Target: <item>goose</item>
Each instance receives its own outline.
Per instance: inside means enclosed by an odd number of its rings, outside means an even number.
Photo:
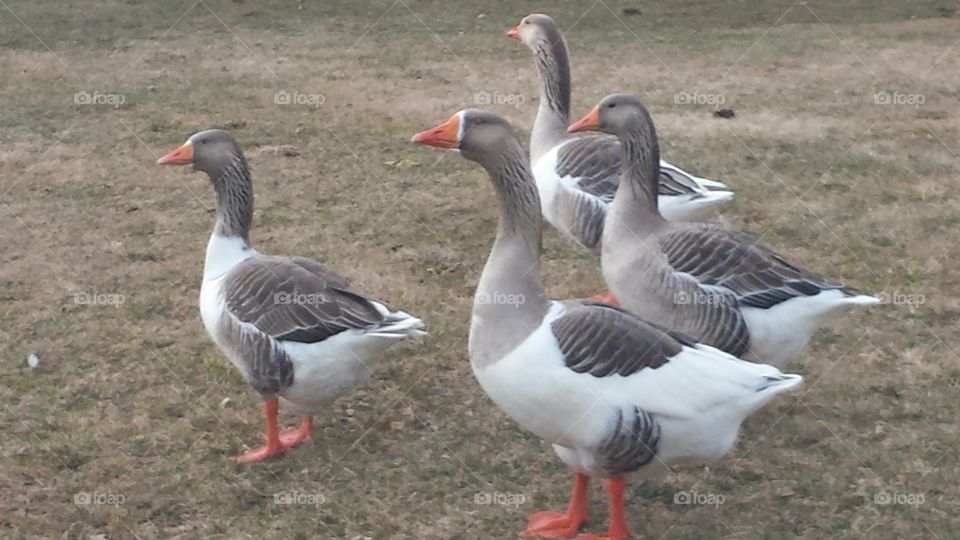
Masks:
[[[347,279],[309,258],[272,256],[259,253],[250,244],[249,235],[253,214],[253,186],[245,158],[235,139],[227,131],[211,129],[193,134],[183,145],[157,160],[160,165],[193,165],[193,170],[208,174],[217,198],[217,221],[207,246],[199,301],[201,320],[213,341],[263,399],[266,418],[266,444],[235,457],[237,462],[255,462],[278,456],[310,436],[313,415],[368,380],[381,354],[393,343],[422,336],[423,321],[402,311],[395,311],[350,289]],[[278,430],[277,419],[280,404],[304,416],[298,429]]]
[[[580,540],[622,540],[630,535],[625,518],[624,489],[626,479],[651,477],[676,463],[717,459],[732,449],[742,420],[778,395],[797,386],[803,378],[767,365],[742,361],[717,349],[665,330],[618,307],[589,300],[550,300],[539,277],[542,221],[538,191],[527,161],[509,123],[493,113],[468,108],[455,114],[446,123],[414,135],[414,143],[455,150],[486,169],[501,207],[496,236],[475,293],[467,349],[474,376],[493,402],[523,427],[551,444],[557,455],[574,473],[574,491],[566,512],[545,511],[531,515],[523,536],[572,537],[587,520],[587,487],[590,478],[603,479],[610,499],[610,523],[606,537],[583,535]]]
[[[656,177],[659,154],[655,125],[641,101],[627,94],[615,94],[605,97],[594,109],[568,129],[572,132],[599,130],[619,137],[622,149],[622,178],[605,223],[601,258],[602,274],[615,299],[627,310],[739,357],[783,368],[801,354],[815,331],[827,316],[849,308],[879,303],[878,299],[826,279],[787,260],[749,234],[733,231],[716,224],[668,222],[658,208]]]
[[[572,137],[566,129],[570,122],[571,80],[567,46],[554,20],[547,15],[533,14],[523,18],[507,35],[524,43],[533,53],[543,86],[530,140],[530,159],[541,198],[543,213],[548,222],[567,236],[599,254],[605,216],[619,184],[620,154],[617,138],[596,134],[580,137]],[[733,193],[722,183],[698,177],[666,162],[660,161],[659,203],[664,216],[671,221],[700,221],[710,218],[722,204],[732,199]]]

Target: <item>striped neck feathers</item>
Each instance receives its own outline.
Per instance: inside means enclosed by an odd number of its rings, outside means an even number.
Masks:
[[[659,150],[657,136],[652,121],[646,121],[639,127],[620,136],[621,150],[621,179],[616,198],[623,199],[639,211],[648,216],[652,215],[661,216],[657,203],[659,176]]]
[[[570,120],[571,82],[567,49],[560,32],[552,32],[547,39],[539,41],[534,48],[534,56],[543,85],[537,114],[531,136],[531,161],[536,161],[554,147],[570,137],[567,131]]]
[[[242,154],[236,154],[228,164],[219,170],[218,176],[211,175],[217,201],[217,221],[215,233],[225,237],[237,237],[242,239],[245,243],[249,243],[249,233],[252,223],[254,203],[254,196],[252,182],[246,161]]]

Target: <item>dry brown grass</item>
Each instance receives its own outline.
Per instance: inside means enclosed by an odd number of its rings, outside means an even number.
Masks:
[[[530,10],[551,12],[568,31],[575,71],[575,111],[581,112],[611,90],[640,92],[656,115],[667,159],[731,184],[739,195],[722,220],[755,233],[800,262],[869,291],[923,296],[919,305],[889,305],[843,317],[823,330],[795,369],[808,377],[806,388],[749,419],[735,455],[708,468],[685,468],[659,482],[631,487],[630,524],[651,538],[842,538],[954,537],[959,513],[957,314],[957,177],[957,18],[939,2],[643,3],[641,16],[621,16],[622,2],[590,3],[503,3],[484,8],[425,1],[324,3],[207,1],[53,3],[6,0],[0,10],[0,225],[4,231],[0,294],[0,537],[129,538],[512,538],[531,511],[565,504],[570,479],[549,448],[497,411],[473,380],[464,351],[470,299],[493,235],[492,195],[481,170],[453,156],[411,147],[408,136],[473,103],[477,91],[523,95],[521,107],[498,107],[525,134],[535,112],[536,78],[527,53],[502,33]],[[155,167],[154,160],[198,129],[227,126],[250,151],[257,192],[255,243],[266,252],[311,255],[354,277],[359,286],[429,321],[431,337],[425,345],[396,350],[381,364],[375,381],[319,418],[314,439],[277,462],[241,468],[225,458],[258,441],[262,429],[258,400],[203,334],[196,306],[204,245],[211,226],[212,199],[204,177]],[[602,289],[596,260],[548,231],[544,277],[554,296],[581,296]],[[707,108],[674,104],[677,91],[722,94],[736,119],[714,119]],[[325,96],[321,107],[277,106],[272,97],[278,90]],[[83,91],[123,94],[122,107],[77,105],[73,95]],[[920,107],[874,105],[877,91],[924,95]],[[720,507],[673,504],[679,490],[724,496]],[[523,494],[520,507],[475,504],[476,493]],[[75,295],[84,292],[123,295],[120,306],[77,305]],[[273,504],[277,492],[324,495],[318,506]],[[75,504],[80,492],[124,496],[121,506]],[[924,497],[918,505],[874,503],[881,491]],[[601,491],[593,491],[594,531],[606,522]],[[42,357],[37,370],[25,366],[30,351]],[[275,149],[288,144],[300,152],[291,158]]]

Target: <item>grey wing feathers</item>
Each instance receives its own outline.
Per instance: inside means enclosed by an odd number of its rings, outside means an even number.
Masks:
[[[351,282],[348,279],[340,275],[318,262],[304,257],[296,256],[288,257],[289,261],[305,269],[323,279],[327,282],[329,286],[341,288],[347,288]]]
[[[577,179],[579,187],[584,191],[609,203],[613,200],[618,187],[621,171],[621,149],[617,138],[609,135],[593,135],[573,139],[562,146],[558,152],[556,170],[561,178],[568,176]],[[675,169],[661,168],[659,180],[659,195],[673,196],[700,193],[701,189],[694,180]]]
[[[589,136],[573,139],[562,146],[558,152],[556,169],[560,178],[569,177],[576,179],[580,189],[591,195],[609,204],[613,199],[619,185],[620,171],[620,145],[616,138],[604,135],[602,136]]]
[[[701,194],[702,189],[694,179],[676,169],[661,166],[659,177],[659,195],[671,195],[675,196],[691,194]]]
[[[608,208],[607,203],[598,197],[582,190],[559,190],[555,206],[555,211],[558,215],[562,216],[560,220],[564,228],[569,228],[566,232],[587,248],[599,253],[602,240],[604,226]]]
[[[568,311],[551,324],[551,329],[559,344],[567,367],[578,373],[587,373],[596,377],[604,377],[616,374],[626,376],[647,368],[655,369],[663,365],[682,350],[684,343],[666,333],[647,324],[637,317],[625,311],[605,304],[567,302]]]
[[[737,297],[740,304],[753,307],[768,308],[794,297],[815,295],[824,290],[839,289],[847,293],[853,292],[840,284],[828,282],[818,275],[794,265],[747,234],[730,231],[718,226],[693,225],[679,228],[661,237],[660,246],[673,269],[694,276],[701,284],[720,286],[732,291]]]
[[[228,311],[242,322],[254,325],[262,332],[278,340],[308,343],[319,342],[348,329],[372,329],[383,323],[384,315],[370,300],[342,288],[347,283],[345,279],[328,271],[318,263],[306,264],[313,261],[302,259],[296,260],[279,257],[259,257],[242,262],[228,276],[224,286],[224,293]]]

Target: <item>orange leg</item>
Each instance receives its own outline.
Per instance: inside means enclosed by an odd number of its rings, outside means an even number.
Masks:
[[[286,430],[281,434],[278,429],[277,419],[279,405],[277,397],[264,402],[264,407],[267,426],[266,438],[267,444],[257,448],[249,450],[240,455],[233,457],[235,461],[242,463],[257,462],[282,455],[287,449],[301,442],[309,437],[312,425],[312,417],[304,417],[299,430]]]
[[[608,293],[596,295],[590,298],[591,300],[608,304],[614,306],[619,307],[620,305],[613,293],[609,292]]]
[[[578,536],[576,540],[626,540],[630,535],[625,516],[624,489],[624,478],[614,478],[606,480],[606,488],[608,493],[610,505],[610,522],[608,530],[608,535],[604,537],[593,535],[584,535]]]
[[[549,538],[566,538],[573,537],[582,525],[587,522],[588,517],[587,504],[587,496],[588,476],[581,474],[576,474],[574,488],[566,513],[547,511],[535,513],[528,518],[528,527],[520,534],[525,537],[535,536]]]

